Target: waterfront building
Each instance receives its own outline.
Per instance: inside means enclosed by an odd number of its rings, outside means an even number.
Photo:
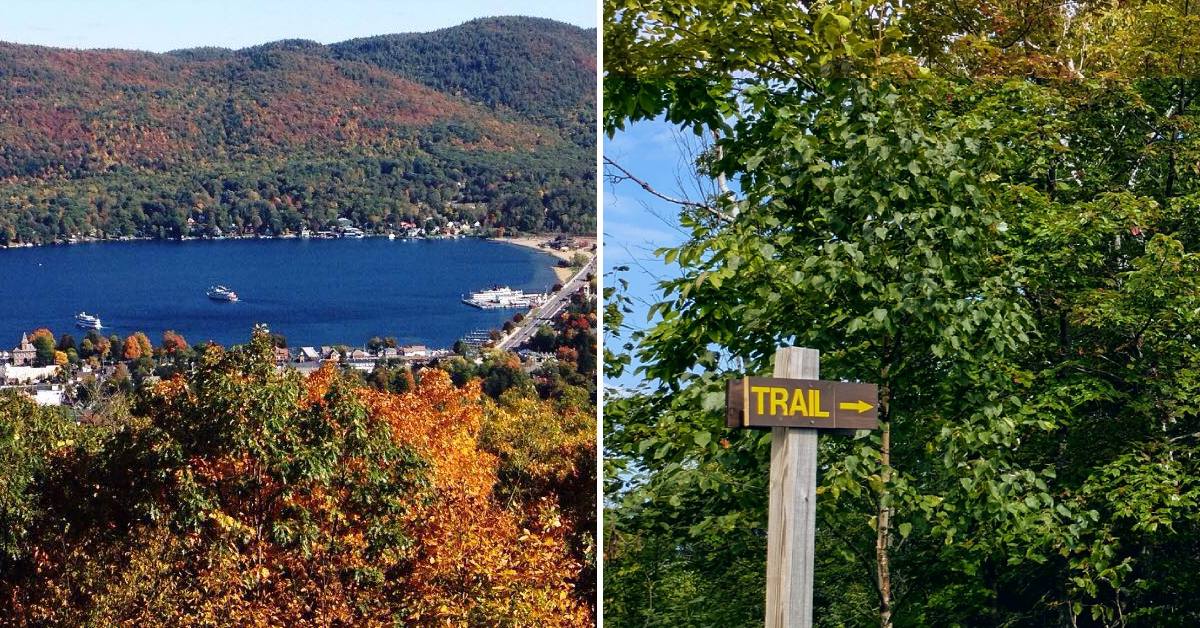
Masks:
[[[27,334],[23,334],[20,345],[13,350],[12,355],[12,361],[15,366],[31,366],[36,358],[36,349],[28,339]]]
[[[35,367],[26,365],[0,365],[0,384],[17,386],[33,384],[51,379],[58,374],[60,366]]]
[[[321,356],[315,347],[305,346],[300,348],[297,358],[297,362],[314,362],[320,360]]]

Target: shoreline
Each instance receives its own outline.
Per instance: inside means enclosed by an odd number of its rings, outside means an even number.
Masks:
[[[572,238],[581,245],[570,249],[562,250],[542,246],[543,243],[552,239],[553,235],[534,235],[530,236],[506,236],[486,238],[493,241],[502,242],[548,254],[559,260],[570,261],[575,254],[582,253],[590,256],[594,254],[591,249],[594,244],[594,238],[581,236]],[[574,269],[555,264],[552,269],[560,283],[566,282],[574,273]]]

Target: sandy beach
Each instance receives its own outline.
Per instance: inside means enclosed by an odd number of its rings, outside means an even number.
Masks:
[[[542,246],[553,239],[553,236],[538,235],[538,236],[502,237],[493,238],[494,240],[540,251],[551,255],[558,259],[570,261],[574,255],[581,252],[590,256],[594,254],[593,248],[595,244],[595,238],[585,237],[575,237],[574,241],[579,245],[570,249],[560,250]],[[570,268],[562,267],[555,265],[554,271],[559,281],[564,282],[569,279],[574,271]]]

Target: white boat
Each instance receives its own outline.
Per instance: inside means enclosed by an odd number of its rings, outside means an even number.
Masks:
[[[238,295],[232,290],[222,285],[216,285],[209,288],[206,294],[212,300],[227,302],[234,302],[238,301]]]
[[[490,289],[476,292],[461,299],[466,304],[483,309],[525,309],[539,305],[546,296],[534,293],[526,293],[520,290],[514,290],[506,286],[495,286]]]
[[[102,329],[101,320],[96,316],[87,314],[86,312],[81,312],[75,316],[75,325],[80,328],[85,329]]]

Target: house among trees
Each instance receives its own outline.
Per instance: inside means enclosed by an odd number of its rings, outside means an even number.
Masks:
[[[35,348],[29,340],[27,334],[23,334],[19,346],[12,351],[12,358],[14,366],[30,366],[34,363],[37,353]]]
[[[51,385],[37,388],[31,393],[35,403],[41,406],[61,406],[65,404],[67,400],[66,389],[61,385]]]
[[[300,348],[297,358],[297,362],[306,362],[319,361],[321,357],[320,354],[315,347],[305,346]]]
[[[401,354],[405,357],[429,357],[430,353],[426,345],[410,345],[406,346],[400,348]]]

